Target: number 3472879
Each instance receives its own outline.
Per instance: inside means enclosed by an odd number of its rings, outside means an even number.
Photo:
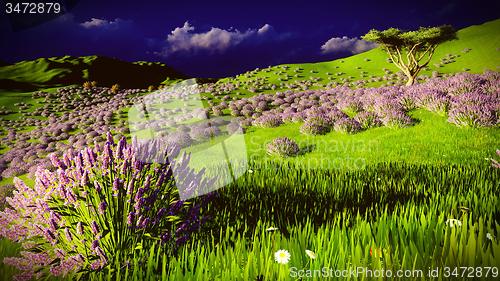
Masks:
[[[42,2],[38,3],[30,2],[15,3],[7,2],[5,5],[5,13],[10,14],[47,14],[52,13],[57,14],[61,12],[61,7],[60,3],[54,2]]]

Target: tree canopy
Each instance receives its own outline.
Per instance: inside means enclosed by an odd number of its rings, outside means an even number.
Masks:
[[[454,28],[450,24],[437,27],[422,27],[414,31],[405,31],[395,28],[391,28],[381,31],[373,29],[361,38],[368,41],[377,43],[386,51],[394,64],[403,71],[408,78],[408,85],[413,84],[416,76],[421,69],[425,67],[429,63],[436,48],[440,44],[446,41],[456,39],[456,33]]]

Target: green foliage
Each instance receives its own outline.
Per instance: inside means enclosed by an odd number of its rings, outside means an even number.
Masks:
[[[395,28],[390,28],[383,31],[371,30],[361,38],[364,40],[379,43],[388,54],[391,60],[408,78],[407,85],[411,85],[415,82],[415,78],[422,68],[428,65],[438,44],[451,40],[456,39],[456,32],[449,24],[437,27],[421,28],[415,31],[404,32]]]
[[[219,203],[214,207],[219,223],[213,222],[217,226],[222,225],[215,241],[194,243],[173,260],[168,280],[255,280],[260,275],[265,280],[286,280],[291,267],[320,270],[324,266],[342,270],[362,265],[372,269],[421,269],[425,271],[428,267],[461,266],[500,266],[496,258],[500,249],[499,240],[486,238],[487,232],[496,237],[500,228],[495,219],[499,215],[498,195],[494,185],[499,179],[499,172],[487,166],[481,167],[453,166],[447,167],[384,164],[357,172],[340,172],[302,169],[292,165],[278,165],[268,164],[251,167],[253,171],[222,191]],[[291,262],[285,266],[278,265],[271,256],[279,249],[287,249],[291,254]],[[447,219],[459,219],[462,223],[462,227],[450,227]],[[316,260],[310,260],[305,253],[306,248],[318,254]],[[270,226],[277,227],[279,231],[270,233],[265,230]]]
[[[35,187],[29,187],[17,177],[14,181],[16,188],[14,196],[8,199],[10,206],[0,213],[1,235],[16,242],[22,243],[24,249],[20,257],[7,258],[4,263],[15,266],[27,275],[62,276],[70,275],[92,281],[102,275],[116,277],[118,268],[131,267],[131,262],[136,256],[137,251],[161,244],[163,255],[169,256],[190,238],[191,232],[197,230],[201,221],[199,200],[195,199],[187,201],[181,200],[172,175],[172,170],[181,173],[185,179],[198,188],[203,188],[207,183],[200,178],[201,173],[196,173],[187,168],[188,157],[183,156],[173,161],[161,164],[149,163],[140,160],[144,151],[156,151],[160,157],[174,156],[174,150],[166,148],[162,151],[150,146],[128,145],[123,136],[116,145],[110,133],[105,145],[85,149],[74,155],[70,150],[60,159],[54,155],[49,158],[56,169],[53,173],[47,170],[39,169],[36,174]],[[147,257],[143,256],[137,262],[143,262]],[[30,257],[38,255],[35,261]]]
[[[374,29],[370,30],[367,34],[362,37],[363,40],[374,42],[382,45],[387,48],[402,47],[410,48],[417,44],[422,45],[421,47],[423,48],[429,45],[436,45],[452,39],[456,39],[456,33],[452,26],[447,25],[436,27],[431,27],[427,28],[421,27],[417,30],[404,32],[395,28],[390,28],[383,31],[379,31]]]

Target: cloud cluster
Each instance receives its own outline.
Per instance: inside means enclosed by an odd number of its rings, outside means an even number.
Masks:
[[[104,28],[107,29],[115,30],[128,23],[128,21],[117,18],[114,20],[108,20],[96,18],[91,18],[91,19],[82,23],[80,23],[80,26],[86,29]]]
[[[186,21],[182,27],[177,27],[169,34],[166,40],[168,46],[166,48],[162,54],[167,55],[177,52],[195,52],[201,50],[205,50],[213,53],[217,52],[221,53],[229,48],[240,44],[244,41],[250,39],[262,39],[273,32],[273,29],[271,25],[267,24],[258,29],[249,29],[243,32],[236,29],[227,29],[229,30],[213,27],[209,31],[196,33],[194,30],[196,28]]]
[[[367,51],[376,47],[376,43],[369,42],[355,38],[351,38],[344,36],[342,37],[334,37],[330,39],[321,46],[321,51],[323,54],[339,52],[349,52],[355,54]]]

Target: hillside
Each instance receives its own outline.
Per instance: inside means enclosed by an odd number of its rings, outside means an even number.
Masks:
[[[97,81],[99,86],[109,86],[117,83],[126,88],[145,88],[151,85],[157,85],[168,79],[172,80],[185,78],[187,77],[162,63],[152,62],[137,62],[131,63],[111,58],[96,56],[89,56],[79,57],[66,56],[62,57],[42,58],[30,61],[23,61],[10,65],[0,67],[0,89],[9,89],[32,90],[39,88],[53,87],[62,85],[81,84],[86,81]]]
[[[217,84],[234,83],[239,84],[236,90],[247,95],[254,94],[247,91],[248,87],[260,88],[254,84],[272,84],[277,85],[279,90],[285,84],[298,83],[302,81],[315,81],[313,88],[321,87],[329,83],[334,82],[341,84],[361,80],[367,80],[388,75],[400,71],[388,61],[386,53],[380,47],[369,51],[348,57],[332,61],[316,63],[287,64],[274,66],[263,69],[258,69],[241,74],[235,77],[230,77],[219,80]],[[500,64],[500,23],[500,19],[458,30],[457,35],[458,39],[444,43],[438,47],[426,71],[421,71],[421,75],[443,74],[467,71],[475,73],[481,73],[485,70],[499,70]],[[378,79],[378,81],[371,81],[365,85],[369,86],[378,86],[385,82]],[[266,92],[270,89],[261,89],[260,92]]]

